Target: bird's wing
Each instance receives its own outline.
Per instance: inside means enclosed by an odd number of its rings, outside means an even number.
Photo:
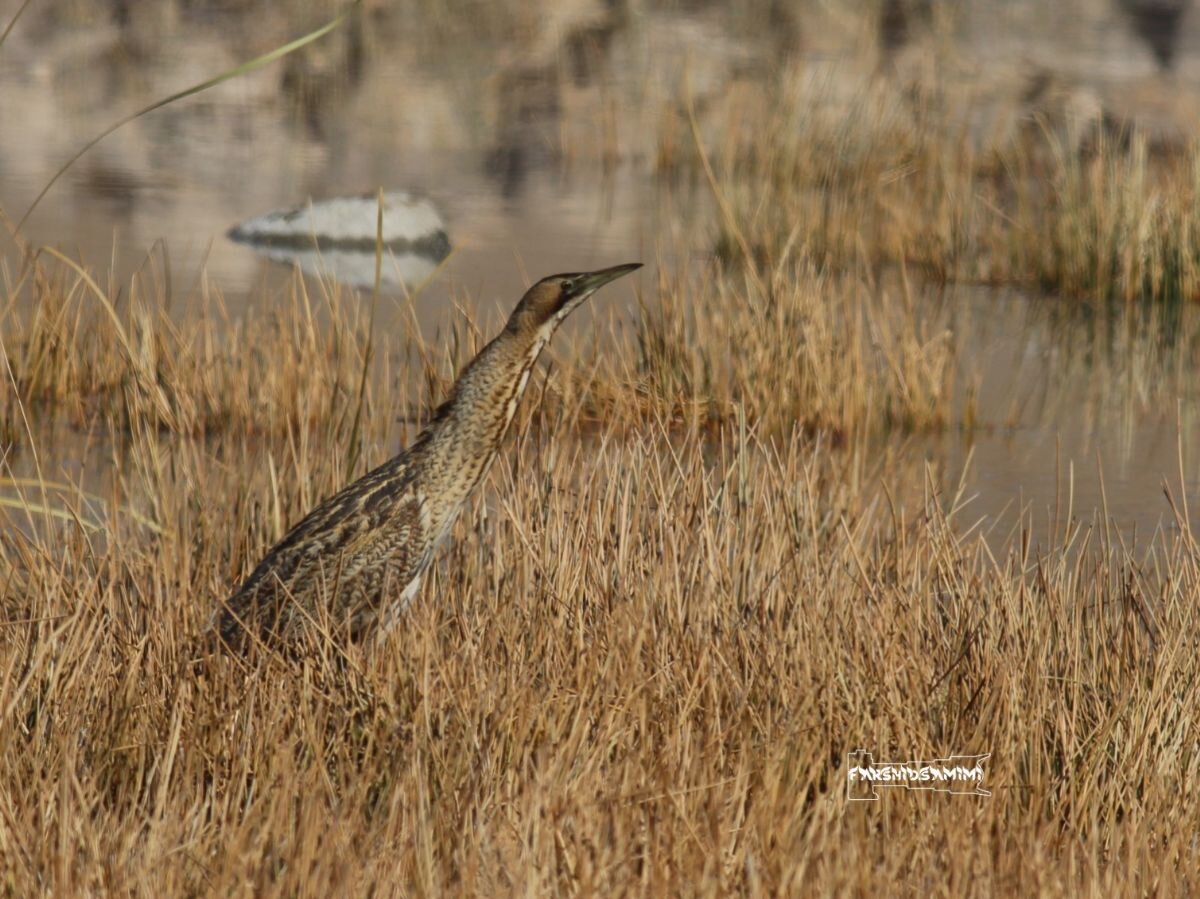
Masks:
[[[237,638],[244,625],[265,634],[274,630],[287,599],[299,604],[309,615],[318,612],[311,605],[320,587],[364,577],[364,590],[381,589],[387,585],[363,574],[374,566],[404,579],[397,589],[402,589],[411,577],[409,573],[427,553],[428,531],[424,509],[407,452],[391,459],[319,504],[267,553],[218,614],[217,630],[227,643]],[[366,602],[370,597],[365,594],[358,599]]]
[[[363,524],[346,542],[340,553],[343,583],[352,584],[356,599],[373,603],[389,592],[402,590],[426,565],[432,548],[432,538],[427,505],[412,485],[397,493],[379,493],[362,505],[360,517]]]

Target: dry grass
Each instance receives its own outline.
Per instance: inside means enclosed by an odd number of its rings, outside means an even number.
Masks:
[[[682,895],[893,894],[1188,895],[1200,889],[1197,830],[1200,551],[1182,501],[1172,530],[1131,549],[1105,521],[1082,526],[1063,508],[1045,530],[987,543],[926,472],[867,450],[882,433],[969,426],[954,397],[965,361],[950,320],[914,302],[906,279],[884,288],[877,269],[898,262],[935,277],[1027,281],[1116,300],[1195,297],[1192,167],[1149,169],[1139,144],[1072,150],[1047,167],[1019,144],[986,161],[937,105],[897,106],[886,93],[870,94],[833,120],[805,115],[804,97],[781,94],[718,148],[677,140],[659,162],[703,173],[721,213],[710,237],[719,257],[707,268],[667,277],[602,361],[581,352],[534,395],[514,441],[400,627],[375,646],[314,645],[306,657],[191,660],[197,632],[248,565],[306,509],[396,448],[396,417],[420,419],[479,341],[469,321],[435,347],[420,341],[369,353],[368,315],[333,289],[310,297],[299,280],[270,316],[238,321],[205,289],[196,319],[180,326],[154,283],[97,284],[72,262],[47,258],[7,277],[0,326],[0,439],[4,461],[0,540],[0,891],[5,895]],[[1067,325],[1061,374],[1088,381],[1088,401],[1161,402],[1163,381],[1187,383],[1194,346],[1173,354],[1140,331],[1117,327],[1080,349]],[[847,753],[858,748],[880,760],[985,753],[989,798],[888,792],[875,804],[846,800]]]
[[[957,96],[928,83],[901,90],[886,76],[834,92],[800,75],[762,90],[759,103],[736,103],[708,115],[704,139],[687,152],[659,150],[665,172],[700,174],[710,158],[716,187],[728,198],[729,213],[709,240],[721,259],[774,268],[785,258],[813,260],[824,269],[858,272],[903,263],[932,281],[1014,283],[1088,300],[1179,302],[1200,299],[1200,241],[1195,228],[1200,151],[1184,138],[1150,140],[1132,122],[1070,122],[1014,95],[1007,103],[991,102],[1007,112],[995,117],[1016,123],[1000,136],[972,132],[974,93]],[[678,124],[667,124],[660,139],[671,147],[680,142]]]
[[[955,340],[941,317],[918,308],[905,283],[890,291],[856,278],[826,274],[806,264],[796,268],[784,260],[764,278],[717,265],[667,279],[641,309],[635,334],[636,353],[612,353],[596,373],[585,398],[599,417],[610,419],[640,408],[662,418],[713,424],[745,416],[764,430],[787,435],[793,427],[832,434],[838,440],[884,431],[941,430],[954,420]]]
[[[901,503],[921,474],[830,445],[838,429],[883,428],[901,413],[908,366],[940,372],[950,363],[898,296],[884,319],[866,311],[864,284],[769,278],[766,295],[726,274],[705,287],[672,286],[639,329],[683,360],[650,364],[627,345],[604,400],[582,391],[606,378],[571,375],[542,391],[475,513],[466,517],[404,625],[377,646],[317,647],[303,661],[214,659],[197,672],[183,664],[214,605],[266,544],[319,497],[391,451],[393,411],[423,408],[379,352],[362,422],[362,459],[351,461],[353,411],[367,336],[339,297],[294,295],[278,316],[243,325],[211,313],[185,332],[170,326],[151,291],[103,303],[73,271],[43,264],[26,282],[33,306],[11,302],[0,336],[11,375],[4,404],[24,458],[52,458],[31,420],[52,417],[125,435],[110,452],[85,447],[81,465],[113,464],[101,522],[82,523],[96,506],[78,490],[23,488],[29,515],[11,512],[0,537],[4,638],[0,643],[0,889],[11,895],[618,894],[874,893],[1099,895],[1195,891],[1200,875],[1193,814],[1198,771],[1196,614],[1200,553],[1189,532],[1128,552],[1105,527],[1020,534],[1000,557],[958,524],[951,496]],[[846,753],[860,747],[879,759],[987,752],[988,799],[903,793],[866,805],[846,801]],[[410,347],[433,394],[473,348],[467,327],[455,351]],[[665,398],[676,392],[733,410],[713,420],[674,414]],[[620,406],[639,364],[654,402]],[[580,427],[601,402],[608,410],[600,427]],[[795,382],[769,373],[796,357]],[[796,412],[824,396],[827,403],[807,419]],[[748,352],[728,353],[730,327]]]
[[[945,111],[898,95],[881,82],[864,88],[862,93],[832,101],[813,88],[800,90],[783,85],[772,101],[749,107],[760,111],[759,121],[744,122],[732,133],[745,136],[745,145],[724,143],[713,148],[719,179],[735,212],[736,224],[727,219],[715,244],[719,254],[737,259],[735,229],[741,230],[754,257],[770,266],[798,252],[825,268],[854,269],[904,261],[938,279],[955,276],[972,255],[985,209],[978,204],[976,148]]]
[[[1200,158],[1193,147],[1182,150],[1178,159],[1151,161],[1144,138],[1135,134],[1126,148],[1105,139],[1094,156],[1084,157],[1054,144],[1055,163],[1046,186],[1026,183],[1014,212],[1015,229],[1009,273],[1022,272],[1049,287],[1073,295],[1103,299],[1175,302],[1200,299],[1200,240],[1194,226],[1198,209],[1197,187]]]

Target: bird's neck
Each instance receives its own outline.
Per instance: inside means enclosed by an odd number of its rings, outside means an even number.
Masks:
[[[507,329],[490,342],[459,376],[448,399],[439,410],[421,438],[431,468],[425,474],[432,481],[436,481],[438,492],[457,506],[484,477],[514,418],[521,398],[527,386],[531,371],[552,333],[553,327],[545,327],[536,331]],[[436,471],[432,467],[432,460],[437,460]]]

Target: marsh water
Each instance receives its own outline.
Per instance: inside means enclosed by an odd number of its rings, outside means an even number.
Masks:
[[[932,45],[979,86],[977,131],[1003,129],[1002,104],[988,101],[1040,70],[1065,79],[1082,101],[1136,111],[1151,132],[1190,140],[1200,106],[1200,14],[1184,16],[1172,40],[1155,40],[1114,3],[965,3],[949,31],[920,3],[890,4],[913,21],[853,15],[817,3],[598,2],[465,4],[452,13],[433,3],[367,4],[365,14],[306,51],[135,121],[92,149],[48,194],[23,228],[29,240],[59,247],[119,283],[152,268],[184,316],[204,285],[247,316],[284,296],[291,269],[226,236],[233,226],[272,211],[384,189],[426,197],[443,218],[452,253],[419,288],[417,325],[430,334],[461,313],[456,303],[473,302],[490,326],[534,276],[642,259],[640,289],[652,298],[657,264],[703,263],[712,253],[711,207],[701,180],[662,179],[655,173],[664,119],[687,93],[701,112],[725,102],[734,86],[794,67],[821,84],[830,105],[902,60],[905,45],[922,26],[937,33]],[[1105,353],[1101,312],[1070,316],[1059,299],[1014,289],[918,286],[917,301],[948,308],[965,361],[955,385],[976,394],[974,421],[932,437],[895,436],[891,449],[921,459],[946,493],[962,482],[968,503],[958,520],[1002,533],[1023,509],[1039,520],[1106,513],[1127,534],[1175,526],[1162,487],[1198,500],[1200,428],[1191,391],[1166,391],[1133,365],[1120,390],[1098,389],[1088,366]],[[66,1],[32,5],[0,50],[0,206],[18,219],[69,154],[121,116],[271,49],[331,18],[335,4]],[[73,437],[60,433],[43,446],[42,468],[72,477],[79,465]],[[632,316],[631,291],[602,314]],[[1195,315],[1184,309],[1171,312],[1173,334]],[[579,335],[593,323],[586,313],[567,325]],[[10,271],[18,265],[14,244],[2,245]],[[12,0],[0,12],[4,25],[20,4]]]

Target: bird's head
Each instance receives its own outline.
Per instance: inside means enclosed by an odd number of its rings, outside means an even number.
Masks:
[[[557,274],[542,279],[532,286],[521,299],[510,317],[508,325],[509,329],[517,331],[535,331],[549,325],[551,330],[557,327],[573,310],[602,286],[641,267],[641,263],[629,263],[597,271],[584,273]]]

